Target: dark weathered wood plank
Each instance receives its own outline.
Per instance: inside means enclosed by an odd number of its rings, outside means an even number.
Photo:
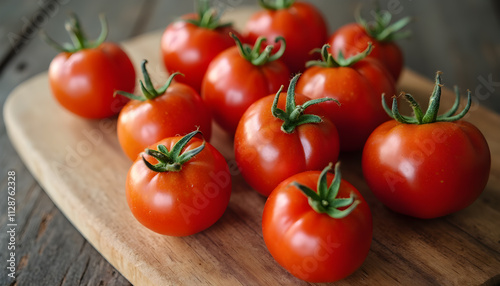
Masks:
[[[130,283],[112,267],[81,235],[55,206],[24,166],[6,136],[2,108],[0,123],[0,144],[1,148],[0,161],[2,168],[0,179],[2,186],[0,204],[6,206],[5,182],[7,169],[16,170],[17,185],[18,217],[16,260],[18,264],[17,277],[14,281],[4,275],[0,278],[0,285],[8,285],[13,282],[19,285],[126,285]],[[58,41],[68,41],[63,25],[67,15],[65,11],[73,10],[82,15],[81,20],[89,35],[97,36],[99,32],[98,13],[107,11],[110,28],[109,40],[118,41],[128,38],[140,13],[140,8],[144,1],[131,1],[117,3],[108,1],[73,1],[66,3],[44,23],[36,28],[43,28]],[[0,76],[0,100],[2,106],[9,92],[17,85],[33,75],[45,70],[56,53],[36,36],[27,37],[26,43],[12,55]],[[2,219],[0,241],[2,248],[0,253],[2,269],[6,267],[5,244],[7,240],[4,219],[8,210],[2,206],[0,215]],[[117,5],[125,7],[118,12]]]
[[[53,1],[25,1],[20,5],[14,5],[14,0],[7,4],[3,3],[4,6],[0,9],[0,17],[1,21],[0,30],[0,71],[7,56],[11,57],[22,50],[23,43],[29,42],[30,39],[36,36],[36,29],[34,29],[34,22],[40,22],[41,18],[46,18],[47,13],[44,11],[50,12],[46,5]]]
[[[411,24],[415,34],[412,39],[399,41],[406,54],[408,66],[430,78],[438,68],[443,71],[446,85],[459,84],[464,91],[468,87],[478,99],[488,98],[479,102],[499,111],[498,86],[491,86],[492,92],[485,84],[491,75],[494,82],[499,80],[499,24],[495,14],[498,9],[497,1],[468,1],[457,4],[453,1],[400,1],[403,11],[394,16],[413,15],[417,17],[417,21]],[[110,39],[120,40],[149,31],[163,28],[179,14],[193,10],[191,1],[161,1],[157,0],[125,1],[61,1],[66,3],[51,21],[43,26],[55,39],[67,41],[67,37],[61,24],[66,17],[66,10],[82,11],[82,20],[90,35],[96,35],[99,31],[93,12],[105,4],[110,24],[118,28],[111,28]],[[23,198],[21,204],[34,215],[27,216],[27,225],[22,244],[24,251],[36,253],[42,247],[30,241],[39,235],[39,241],[54,241],[57,245],[77,232],[40,190],[29,173],[22,170],[18,188],[23,191],[28,199]],[[120,279],[114,271],[101,257],[89,244],[85,243],[75,250],[54,249],[50,252],[41,252],[46,255],[51,254],[71,265],[65,268],[67,275],[58,282],[66,285],[83,284],[99,284],[99,279],[111,284]],[[14,55],[0,75],[0,101],[2,105],[9,92],[18,84],[35,74],[46,69],[55,52],[40,41],[38,37],[34,37],[20,52]],[[356,3],[341,1],[313,1],[327,16],[331,30],[352,19],[350,11],[354,10]],[[0,179],[2,186],[0,205],[4,205],[3,189],[6,169],[23,170],[23,165],[13,150],[5,135],[2,116],[0,127],[0,164],[2,168]],[[37,282],[35,273],[50,276],[54,268],[49,267],[46,259],[38,253],[37,258],[30,254],[23,259],[22,277],[31,277],[29,281]],[[36,9],[26,13],[16,14],[15,9],[6,9],[8,4],[3,3],[0,12],[1,26],[4,31],[22,31],[22,17],[32,18]],[[482,233],[491,231],[492,227],[474,219],[465,219],[462,224],[455,225],[450,218],[450,224],[468,233],[475,239],[482,240]],[[0,264],[3,260],[3,254],[5,228],[0,230]],[[24,9],[28,5],[38,5],[38,1],[23,1],[21,5],[15,4],[14,8]],[[488,196],[480,199],[489,200],[493,209],[500,202],[497,197]],[[499,241],[481,241],[487,247],[494,246]],[[418,274],[419,269],[399,269]],[[382,253],[374,241],[374,253]],[[382,1],[382,8],[395,1]],[[383,275],[397,275],[391,269]],[[30,198],[34,197],[42,203],[35,204]],[[483,209],[484,216],[489,216],[489,209]],[[1,228],[5,216],[0,212]],[[65,229],[72,229],[73,234],[66,234]],[[220,1],[224,3],[237,3],[241,1]],[[244,0],[240,3],[254,3],[255,1]],[[429,283],[436,282],[435,278],[429,277]],[[467,210],[459,214],[467,217]],[[8,284],[2,277],[0,284]],[[71,251],[71,255],[67,255],[63,251]],[[386,258],[398,260],[397,256]],[[68,256],[73,260],[63,260]],[[492,182],[498,184],[498,178]]]
[[[109,285],[125,285],[129,284],[112,266],[107,263],[95,249],[87,242],[54,205],[50,199],[39,186],[9,144],[2,144],[2,155],[10,153],[10,157],[2,156],[1,161],[3,167],[1,177],[0,205],[7,206],[6,181],[5,176],[8,170],[16,171],[16,236],[16,243],[17,277],[14,281],[5,275],[0,275],[0,285],[8,285],[12,283],[19,285],[59,285],[63,281],[71,281],[69,285],[88,284],[97,285],[102,281]],[[3,206],[0,210],[0,244],[2,248],[0,255],[0,264],[3,270],[7,267],[7,243],[9,238],[7,234],[7,208]],[[90,267],[82,267],[81,261],[86,261]]]

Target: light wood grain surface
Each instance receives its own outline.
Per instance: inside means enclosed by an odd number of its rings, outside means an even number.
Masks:
[[[382,0],[381,7],[390,10],[396,18],[408,15],[415,16],[416,21],[412,23],[413,38],[399,42],[404,51],[407,66],[426,76],[420,82],[427,82],[437,69],[444,71],[443,78],[447,87],[456,84],[472,90],[476,103],[498,111],[500,107],[500,99],[496,82],[500,80],[500,41],[499,4],[495,1],[402,1]],[[60,41],[68,41],[62,24],[69,10],[77,11],[90,35],[96,35],[99,31],[96,15],[102,12],[107,14],[110,25],[110,40],[119,41],[150,31],[163,28],[179,15],[193,10],[191,1],[157,0],[83,1],[50,0],[32,1],[3,1],[0,7],[0,100],[2,105],[13,88],[46,68],[56,52],[42,42],[36,33],[42,28]],[[7,170],[15,170],[17,179],[17,199],[18,238],[16,279],[12,280],[4,275],[0,277],[0,285],[125,285],[129,284],[80,234],[53,203],[30,173],[8,140],[2,115],[0,121],[0,163],[2,170],[0,180],[5,187]],[[447,217],[444,221],[471,234],[471,240],[485,241],[491,256],[498,258],[498,246],[500,238],[484,238],[484,233],[490,232],[491,224],[482,221],[499,202],[498,195],[483,195],[482,199],[487,205],[479,216],[468,217],[469,209],[460,213],[459,220]],[[352,12],[358,3],[335,0],[311,0],[327,16],[331,31],[343,24],[352,21]],[[427,284],[457,284],[455,280],[446,280],[421,264],[409,273],[425,273]],[[7,239],[6,226],[6,208],[0,208],[0,248],[4,250]],[[391,254],[381,252],[375,241],[371,251],[387,260],[404,261],[398,251]],[[473,116],[467,119],[475,120],[495,131],[495,121],[491,112],[479,118]],[[253,0],[232,1],[216,0],[220,4],[230,4],[229,9],[246,4],[256,4]],[[396,265],[384,274],[398,280],[399,273],[407,270]],[[12,42],[8,36],[14,34],[22,37],[22,44]],[[493,174],[488,187],[498,185],[498,174]],[[0,254],[0,266],[4,269],[6,252],[2,250]],[[6,205],[6,193],[1,191],[0,205]],[[498,170],[498,159],[493,158],[492,168]],[[361,179],[361,172],[350,176],[353,180]],[[50,129],[40,140],[58,131]],[[36,22],[37,15],[47,15],[40,18],[44,22]],[[469,275],[475,269],[469,269],[463,273]],[[359,285],[359,280],[349,281]],[[489,281],[498,283],[498,278]],[[440,243],[434,247],[440,249]],[[491,153],[498,154],[498,149]]]
[[[294,278],[276,264],[265,248],[260,231],[261,213],[265,199],[249,188],[240,176],[236,176],[230,205],[221,220],[208,230],[194,236],[179,238],[160,236],[142,227],[132,216],[127,207],[124,195],[124,181],[130,162],[122,153],[116,138],[114,120],[87,121],[73,116],[61,108],[52,98],[48,87],[46,74],[42,74],[25,83],[14,91],[5,106],[5,117],[9,135],[27,166],[59,208],[100,253],[131,282],[140,285],[191,284],[203,283],[217,285],[257,284],[262,285],[307,284]],[[339,283],[339,285],[360,284],[370,285],[405,284],[480,284],[492,279],[497,279],[500,272],[499,229],[500,211],[495,207],[500,201],[499,177],[500,133],[495,132],[500,124],[500,116],[476,106],[467,119],[477,125],[485,134],[491,149],[493,160],[490,180],[485,191],[478,201],[465,210],[440,219],[430,220],[418,220],[398,215],[386,209],[371,194],[364,183],[359,164],[359,154],[343,155],[345,178],[358,187],[369,203],[374,217],[374,239],[371,251],[364,265],[353,275]],[[137,65],[145,57],[152,63],[158,63],[157,49],[160,32],[139,37],[123,45]],[[419,97],[426,97],[432,89],[431,81],[405,70],[400,88]],[[229,162],[233,159],[232,144],[229,137],[216,128],[213,143],[225,156]],[[160,82],[166,77],[159,66],[152,65],[153,80]],[[49,130],[57,130],[49,138],[45,135]],[[454,95],[445,92],[445,98],[449,101]]]

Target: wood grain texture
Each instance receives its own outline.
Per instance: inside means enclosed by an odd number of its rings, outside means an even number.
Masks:
[[[260,231],[261,213],[265,200],[249,188],[240,176],[235,175],[233,193],[229,207],[222,219],[207,231],[185,238],[164,237],[151,232],[139,225],[129,212],[124,196],[124,181],[130,162],[121,152],[114,131],[114,120],[86,121],[75,117],[60,108],[51,98],[44,73],[15,89],[6,105],[5,114],[9,135],[28,167],[57,205],[84,235],[127,279],[136,284],[190,284],[194,283],[235,285],[242,284],[306,284],[289,275],[274,262],[265,248]],[[363,180],[359,165],[360,154],[345,154],[341,157],[345,167],[344,176],[360,190],[370,204],[374,217],[374,239],[370,253],[364,265],[355,274],[340,282],[339,285],[358,284],[366,285],[407,284],[481,284],[500,275],[500,231],[498,224],[500,213],[496,207],[500,201],[499,177],[500,135],[497,131],[500,121],[499,116],[477,106],[467,119],[477,125],[486,135],[493,157],[490,180],[484,193],[472,206],[458,213],[436,220],[418,220],[395,214],[381,205],[368,190]],[[155,33],[140,37],[124,45],[136,64],[144,57],[149,58],[153,80],[162,81],[166,77],[158,61],[157,49],[160,33]],[[432,89],[432,82],[406,70],[401,81],[401,88],[419,97],[428,95]],[[212,143],[225,155],[229,163],[234,163],[230,138],[216,129]],[[27,92],[34,89],[40,92],[25,105]],[[58,132],[52,132],[50,138],[44,135],[47,128],[57,128]],[[451,94],[445,92],[445,99],[454,98]],[[42,108],[32,109],[33,104]]]

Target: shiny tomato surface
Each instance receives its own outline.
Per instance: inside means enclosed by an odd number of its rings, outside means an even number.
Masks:
[[[372,216],[368,205],[359,192],[349,182],[341,180],[338,198],[348,198],[353,194],[360,202],[353,211],[344,218],[336,219],[331,217],[325,213],[318,213],[308,204],[308,198],[291,182],[297,182],[317,191],[317,182],[320,175],[320,171],[310,171],[295,175],[285,180],[272,192],[267,201],[264,209],[262,223],[263,235],[267,248],[278,263],[292,274],[300,279],[311,282],[333,282],[345,278],[361,266],[368,254],[372,239]],[[327,177],[328,186],[333,181],[334,175],[329,173]]]
[[[281,85],[288,86],[290,75],[288,68],[279,60],[272,61],[260,66],[256,66],[246,59],[241,56],[237,47],[232,47],[223,52],[216,57],[210,65],[203,82],[202,91],[202,96],[205,102],[209,107],[215,120],[223,129],[232,134],[234,134],[240,119],[248,107],[257,100],[268,95],[278,91]]]
[[[165,30],[161,39],[161,51],[164,64],[168,72],[172,73],[176,72],[180,72],[186,76],[183,78],[179,78],[178,81],[189,85],[199,93],[201,89],[202,81],[205,73],[211,61],[221,52],[230,47],[235,45],[234,40],[230,37],[229,33],[238,34],[235,30],[230,27],[224,27],[213,29],[204,28],[182,20],[171,23]],[[190,15],[184,18],[193,18],[196,16]]]
[[[179,172],[155,172],[148,168],[140,157],[135,161],[128,173],[126,183],[126,195],[128,204],[135,218],[146,227],[158,233],[173,236],[185,236],[197,233],[213,225],[223,214],[228,205],[231,193],[231,177],[224,157],[211,145],[207,142],[205,148],[193,158],[184,164]],[[157,149],[157,145],[162,144],[169,150],[183,137],[170,137],[150,146],[151,149]],[[203,143],[202,139],[194,138],[185,147],[183,153],[194,149]],[[146,160],[152,164],[157,163],[156,159],[144,154]]]
[[[204,138],[208,141],[211,137],[211,117],[210,112],[196,91],[187,85],[180,83],[172,83],[168,88],[164,94],[153,99],[144,101],[132,100],[124,107],[119,116],[117,123],[117,132],[119,141],[123,150],[128,157],[133,160],[150,145],[163,139],[169,137],[185,135],[198,129],[203,133]]]
[[[49,81],[52,92],[57,101],[66,109],[75,114],[84,118],[95,119],[107,118],[120,112],[121,108],[128,102],[127,98],[113,96],[115,90],[121,90],[133,93],[135,85],[135,70],[130,60],[127,55],[118,45],[109,42],[105,42],[94,48],[83,49],[73,53],[67,52],[63,52],[57,55],[52,61],[49,68]]]
[[[363,151],[362,162],[363,173],[367,183],[378,199],[388,207],[396,212],[420,218],[433,218],[443,216],[465,208],[474,202],[485,188],[489,175],[491,162],[489,149],[485,138],[475,126],[465,121],[449,122],[438,122],[426,124],[403,124],[392,120],[383,124],[374,131],[367,141]]]
[[[339,100],[340,106],[334,102],[325,102],[320,104],[327,112],[327,117],[335,124],[339,133],[341,151],[352,151],[361,150],[366,140],[373,130],[382,123],[390,119],[384,110],[381,104],[382,92],[388,99],[395,94],[395,83],[384,67],[376,61],[366,58],[348,67],[336,67],[328,68],[316,66],[310,67],[304,72],[297,85],[297,91],[311,98],[329,97]]]
[[[321,170],[331,162],[336,162],[339,152],[338,134],[334,124],[325,117],[321,123],[311,123],[300,125],[291,133],[285,133],[281,128],[283,121],[273,116],[271,109],[275,95],[270,95],[259,100],[249,107],[241,119],[235,134],[234,144],[235,148],[235,157],[243,176],[250,186],[263,195],[268,196],[275,187],[282,181],[295,174],[310,170]],[[305,110],[305,114],[322,114],[323,110],[317,106],[312,106]],[[297,93],[295,97],[298,106],[311,99],[303,95]],[[278,105],[281,109],[285,109],[286,93],[281,93]]]
[[[314,49],[319,48],[326,43],[328,35],[327,26],[323,16],[311,3],[296,1],[289,7],[284,9],[272,10],[262,10],[251,16],[244,29],[243,33],[246,37],[248,42],[254,43],[259,36],[265,36],[270,44],[274,43],[276,37],[281,36],[285,38],[287,45],[283,60],[293,74],[305,70],[305,63],[309,60],[316,59],[315,55],[309,53]]]
[[[367,47],[368,43],[372,43],[373,49],[368,57],[378,60],[386,67],[396,81],[398,80],[404,65],[404,59],[402,51],[394,41],[381,42],[370,36],[362,26],[356,23],[352,23],[341,27],[335,33],[331,35],[328,41],[331,47],[331,51],[334,56],[337,56],[341,51],[345,57],[349,57],[364,51]]]

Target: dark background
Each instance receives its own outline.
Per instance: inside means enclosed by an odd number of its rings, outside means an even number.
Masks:
[[[457,84],[464,90],[471,89],[475,104],[481,104],[500,113],[500,5],[498,1],[454,0],[433,1],[427,0],[389,0],[380,2],[380,9],[389,11],[396,20],[407,15],[416,18],[409,26],[413,33],[411,38],[399,42],[405,55],[406,67],[432,79],[437,70],[443,71],[443,83],[449,87]],[[129,283],[113,267],[109,265],[66,219],[54,205],[29,173],[11,145],[5,131],[2,108],[0,130],[0,159],[2,188],[0,194],[0,274],[5,272],[7,235],[6,230],[7,170],[15,170],[17,174],[17,244],[18,278],[14,281],[1,274],[0,285],[8,285],[16,282],[20,285],[58,285],[99,284],[120,285]],[[139,0],[102,1],[94,0],[37,0],[31,1],[1,0],[0,5],[0,101],[2,105],[10,92],[18,85],[34,75],[47,70],[50,61],[58,53],[41,41],[38,32],[43,29],[58,41],[69,41],[63,26],[68,11],[74,11],[79,15],[88,34],[96,38],[100,30],[97,15],[102,12],[106,13],[110,28],[108,40],[119,42],[147,32],[163,29],[179,15],[193,11],[193,1]],[[353,21],[353,11],[360,2],[365,4],[364,14],[369,17],[372,1],[347,1],[318,0],[312,1],[324,14],[332,32],[343,24]],[[258,1],[242,0],[215,0],[215,5],[226,8],[228,14],[232,9],[245,5],[254,5]]]

